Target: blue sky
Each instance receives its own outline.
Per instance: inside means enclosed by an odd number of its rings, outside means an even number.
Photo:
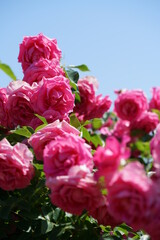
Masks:
[[[25,1],[19,0],[1,0],[0,7],[0,20],[1,24],[0,35],[0,61],[9,64],[19,80],[23,78],[21,66],[17,60],[19,49],[19,44],[22,42],[23,36],[36,35],[41,32],[50,38],[56,38],[63,57],[62,63],[66,65],[72,64],[77,65],[84,63],[87,64],[91,71],[86,75],[93,75],[99,80],[99,89],[98,93],[105,95],[110,95],[111,99],[115,98],[114,90],[123,88],[134,89],[143,89],[149,98],[151,96],[150,91],[151,87],[156,86],[160,86],[160,0],[76,0],[61,1],[59,0],[29,0]],[[11,80],[0,71],[0,87],[6,87]]]

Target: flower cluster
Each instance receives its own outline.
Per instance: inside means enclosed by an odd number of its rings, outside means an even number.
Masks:
[[[36,182],[39,176],[45,180],[45,188],[50,191],[49,195],[50,203],[71,214],[80,215],[85,211],[88,215],[93,217],[101,225],[114,227],[124,223],[128,225],[135,231],[143,230],[150,234],[153,240],[159,240],[160,234],[160,192],[159,188],[160,180],[160,125],[158,116],[160,108],[160,88],[152,88],[153,97],[149,102],[142,90],[128,90],[116,91],[117,97],[114,103],[114,112],[108,112],[112,102],[108,96],[96,95],[98,83],[94,77],[88,76],[74,82],[67,73],[60,65],[61,52],[55,39],[50,39],[41,34],[31,37],[25,37],[20,45],[20,50],[18,59],[21,63],[24,75],[23,79],[12,82],[5,88],[0,88],[0,123],[1,127],[0,156],[0,188],[6,191],[12,191],[29,187]],[[44,221],[49,217],[44,217],[46,213],[39,217],[33,218]],[[14,215],[19,216],[19,211],[23,216],[23,211],[13,209]],[[17,132],[22,138],[15,143],[15,136]],[[26,231],[34,233],[35,225],[32,230],[30,224]],[[38,166],[44,166],[39,173]],[[48,201],[45,206],[49,207]],[[41,123],[45,119],[44,124]]]
[[[74,103],[74,96],[72,93],[71,88],[63,70],[60,66],[61,51],[58,48],[56,39],[49,39],[42,34],[40,34],[34,37],[24,37],[23,41],[20,45],[20,50],[18,59],[22,64],[24,75],[23,81],[17,80],[19,81],[12,82],[5,88],[0,88],[0,100],[1,104],[0,117],[0,124],[5,127],[13,129],[18,125],[23,126],[30,126],[35,128],[42,123],[34,114],[38,114],[46,118],[49,123],[58,119],[61,120],[65,119],[65,120],[69,121],[68,114],[73,111]]]

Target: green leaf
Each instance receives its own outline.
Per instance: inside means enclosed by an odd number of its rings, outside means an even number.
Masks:
[[[73,71],[68,70],[67,71],[64,67],[63,69],[65,73],[66,79],[67,77],[70,81],[70,85],[73,90],[77,91],[78,87],[77,89],[77,85],[74,80],[75,78],[76,82],[78,81],[76,77],[76,76],[78,72],[77,71],[74,77],[74,73],[73,75],[72,71],[75,72],[75,71],[72,70]],[[78,80],[79,78],[79,73],[78,75]]]
[[[35,129],[35,133],[36,132],[43,128],[47,125],[48,125],[48,123],[45,117],[41,116],[37,114],[35,114],[36,117],[40,119],[40,120],[44,123],[40,125]]]
[[[129,226],[124,223],[120,225],[120,227],[128,231],[129,232],[133,232],[133,229]]]
[[[79,78],[79,73],[78,72],[71,69],[67,69],[69,70],[66,70],[66,74],[67,76],[72,82],[77,83]]]
[[[53,219],[56,223],[61,213],[61,209],[60,208],[56,208],[53,214]]]
[[[149,156],[150,154],[150,142],[146,142],[138,141],[133,144],[134,148],[135,148],[140,151],[142,156]]]
[[[14,145],[18,142],[22,142],[26,137],[23,136],[18,134],[15,134],[10,131],[11,134],[7,135],[6,138],[10,143],[12,145]]]
[[[77,91],[77,86],[74,82],[70,80],[70,85],[73,89],[73,90]]]
[[[84,126],[91,124],[91,120],[87,120],[81,125]]]
[[[66,236],[66,232],[69,230],[73,230],[76,228],[74,226],[70,225],[67,226],[66,224],[66,226],[62,228],[60,232],[59,232],[57,236],[60,237],[65,234]],[[67,237],[66,239],[68,239]],[[62,238],[61,237],[61,239],[62,239]],[[64,239],[64,238],[63,237],[63,239]]]
[[[70,117],[70,124],[76,128],[78,128],[82,125],[81,124],[78,119],[75,115],[76,114],[71,114]]]
[[[92,122],[93,129],[97,130],[98,128],[99,130],[102,125],[102,119],[98,118],[94,118]]]
[[[35,163],[34,165],[36,169],[41,171],[42,169],[43,171],[43,164]]]
[[[121,240],[121,238],[119,238],[116,236],[110,236],[110,234],[109,233],[105,233],[102,235],[102,239],[105,240]]]
[[[117,227],[116,228],[115,226],[114,231],[118,231],[119,232],[123,235],[124,233],[127,237],[128,235],[128,231],[125,229],[119,226]]]
[[[43,123],[47,125],[48,123],[46,119],[44,119],[46,118],[37,114],[34,114],[36,117],[40,119]]]
[[[48,233],[48,232],[52,231],[53,227],[54,227],[54,223],[49,221],[46,221],[42,220],[41,223],[41,233],[44,234]]]
[[[21,127],[23,128],[17,128],[16,130],[10,131],[13,133],[18,135],[23,136],[27,138],[30,138],[32,134],[32,132],[28,129],[31,129],[26,126]]]
[[[84,72],[89,71],[90,71],[87,65],[83,64],[79,65],[76,65],[78,66],[72,65],[67,66],[70,68],[76,68]]]
[[[6,64],[0,62],[0,69],[9,76],[12,80],[16,80],[17,79],[10,67]]]
[[[44,217],[46,220],[51,221],[53,217],[54,211],[52,207],[48,205],[43,205],[41,209]]]
[[[109,233],[111,230],[111,226],[109,226],[99,225],[103,232],[105,233]]]
[[[102,189],[101,191],[102,195],[106,196],[108,192],[107,193],[107,189]]]
[[[131,238],[129,236],[128,240],[139,240],[140,239],[139,235],[137,235]],[[149,238],[149,240],[150,240],[150,239]]]
[[[79,93],[76,91],[75,93],[74,91],[75,97],[76,102],[80,103],[81,101],[81,99]]]
[[[31,134],[35,134],[33,133],[35,132],[33,128],[29,126],[26,126],[28,130],[29,130]]]
[[[35,129],[35,133],[36,132],[45,127],[46,125],[47,127],[47,124],[43,124],[41,125],[40,125]]]
[[[89,143],[91,139],[91,137],[88,131],[85,127],[81,126],[82,137],[88,141]]]
[[[103,144],[103,142],[99,135],[96,134],[91,136],[91,141],[94,145],[96,148],[98,145],[102,146]]]

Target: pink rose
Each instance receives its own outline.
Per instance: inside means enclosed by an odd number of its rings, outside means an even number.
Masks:
[[[58,176],[54,178],[50,177],[46,179],[46,185],[51,189],[51,193],[50,197],[53,204],[63,209],[63,210],[73,214],[79,215],[81,214],[83,210],[87,210],[93,208],[97,205],[97,203],[99,200],[99,191],[97,191],[97,183],[93,178],[91,174],[89,169],[84,165],[80,165],[76,166],[72,166],[69,171],[68,175],[62,176]]]
[[[65,115],[60,115],[62,114],[58,111],[50,110],[45,111],[42,115],[44,117],[45,117],[48,123],[51,123],[57,120],[57,119],[61,121],[64,120],[69,123],[70,120],[69,117],[68,113],[63,114]]]
[[[9,94],[8,98],[7,105],[6,107],[9,115],[9,122],[10,128],[13,128],[17,126],[18,125],[23,126],[28,125],[26,126],[30,126],[30,123],[35,116],[34,115],[34,111],[31,104],[30,100],[33,93],[33,88],[28,84],[24,82],[19,80],[20,81],[11,82],[7,88],[8,94]]]
[[[97,79],[93,76],[87,76],[83,79],[79,79],[78,83],[80,84],[81,80],[83,84],[84,79],[86,79],[88,83],[92,85],[94,89],[95,92],[98,90],[99,84]]]
[[[52,114],[52,110],[54,115],[55,110],[56,111],[60,113],[62,120],[65,115],[70,113],[73,109],[74,105],[74,95],[73,95],[69,84],[69,80],[66,78],[62,76],[56,76],[56,77],[48,79],[44,78],[42,83],[33,94],[32,97],[31,102],[33,106],[35,112],[41,115],[45,114],[46,111],[50,111],[51,116]]]
[[[32,85],[33,82],[35,82],[39,83],[42,79],[43,77],[47,78],[51,78],[55,76],[64,75],[64,72],[62,68],[60,67],[59,62],[57,59],[50,61],[47,59],[40,59],[40,60],[35,62],[28,67],[24,74],[24,76],[23,80],[31,85]]]
[[[114,124],[114,122],[112,118],[110,117],[107,118],[107,119],[102,125],[99,130],[102,135],[104,135],[108,136],[112,135],[112,130],[111,129],[113,128]]]
[[[152,97],[149,103],[149,108],[151,109],[155,109],[160,110],[160,87],[155,87],[153,88],[152,89]]]
[[[152,240],[159,240],[160,234],[160,218],[158,214],[157,218],[155,215],[155,219],[154,217],[153,221],[150,221],[149,225],[146,226],[146,229],[144,228],[146,232],[150,235],[151,239]],[[158,209],[159,210],[160,212],[160,209]]]
[[[70,125],[65,121],[64,120],[61,122],[58,120],[54,122],[41,129],[37,132],[32,135],[29,140],[29,144],[32,146],[36,156],[37,160],[42,160],[43,158],[43,151],[46,145],[47,144],[52,140],[53,140],[58,136],[62,136],[66,133],[72,133],[76,135],[79,135],[79,131],[75,128]]]
[[[134,119],[131,124],[131,129],[134,130],[138,129],[144,131],[146,133],[150,133],[148,132],[154,131],[159,122],[159,119],[157,114],[156,113],[145,111],[147,112],[143,112],[139,118],[134,121]]]
[[[45,148],[43,153],[44,165],[44,171],[47,177],[52,176],[50,177],[55,177],[58,175],[67,175],[68,172],[71,167],[75,165],[84,165],[84,163],[91,172],[93,168],[93,164],[91,152],[91,148],[88,144],[87,145],[83,139],[76,135],[70,133],[63,136],[59,136],[54,140],[48,143]]]
[[[8,97],[7,92],[5,88],[0,88],[0,125],[4,127],[8,127],[8,113],[6,108],[7,100],[8,102]]]
[[[152,189],[153,187],[153,192],[152,197],[153,195],[154,200],[147,212],[146,217],[143,222],[144,227],[143,228],[149,235],[150,233],[151,239],[155,240],[159,240],[160,234],[160,187],[159,189],[160,183],[160,177],[157,177],[159,178],[153,180],[153,184]],[[155,189],[155,193],[154,191]]]
[[[30,183],[30,182],[33,177],[34,173],[34,169],[32,164],[33,156],[25,144],[19,143],[18,142],[15,146],[11,146],[9,142],[5,139],[3,139],[0,143],[0,186],[3,190],[10,191],[27,187]]]
[[[116,123],[113,129],[113,135],[120,139],[123,138],[124,135],[129,136],[130,136],[130,130],[131,132],[130,126],[130,122],[126,120],[119,119]]]
[[[160,176],[158,176],[154,174],[153,173],[151,177],[152,183],[152,189],[150,197],[150,204],[148,207],[148,209],[145,209],[145,215],[143,219],[142,223],[139,227],[139,229],[143,229],[144,230],[150,235],[151,239],[155,240],[159,240],[160,234],[160,187],[159,189],[160,183]]]
[[[147,177],[143,167],[138,161],[130,163],[120,171],[115,174],[109,186],[108,191],[108,200],[109,206],[108,211],[117,221],[124,222],[132,227],[136,230],[141,229],[146,213],[154,197],[152,195],[152,184],[151,180]]]
[[[94,84],[93,86],[92,82],[88,81],[88,78],[83,78],[85,79],[79,79],[78,82],[78,87],[81,99],[81,102],[76,104],[75,111],[79,116],[84,114],[88,112],[92,109],[92,104],[94,101],[95,95]]]
[[[122,223],[115,220],[117,219],[115,219],[109,214],[108,209],[108,202],[106,196],[102,195],[101,196],[97,204],[98,205],[91,208],[93,209],[89,210],[89,215],[90,215],[95,218],[98,222],[99,226],[101,224],[105,226],[111,226],[113,228],[116,226],[121,224]]]
[[[154,137],[152,139],[150,143],[151,152],[153,159],[153,165],[156,171],[156,174],[160,176],[160,124],[158,124],[156,133]]]
[[[116,138],[112,137],[108,137],[106,140],[106,144],[105,147],[98,147],[97,150],[94,155],[94,162],[96,166],[97,167],[102,169],[106,168],[110,168],[117,169],[120,163],[120,144]]]
[[[144,94],[143,91],[139,90],[126,90],[118,95],[118,96],[114,103],[114,109],[118,116],[120,118],[124,120],[132,121],[139,117],[140,117],[141,114],[148,109],[148,106],[147,99]]]
[[[104,126],[104,128],[103,126],[100,130],[100,133],[103,135],[108,136],[112,135],[110,129],[109,128]]]
[[[108,111],[111,105],[111,101],[109,97],[109,96],[102,97],[102,95],[97,95],[99,96],[96,96],[92,105],[91,107],[90,105],[90,111],[85,113],[84,116],[84,120],[96,118],[100,118],[103,117],[103,114]]]
[[[28,37],[29,36],[24,37],[23,41],[20,45],[20,50],[18,58],[18,61],[21,62],[24,73],[28,67],[33,63],[39,61],[41,58],[50,60],[55,59],[56,59],[59,61],[61,57],[61,52],[58,47],[57,44],[57,40],[55,39],[50,39],[45,36],[41,33],[36,36],[32,36]]]
[[[159,215],[160,211],[160,196],[157,202],[156,207],[154,204],[150,210],[149,208],[150,214],[149,213],[146,219],[146,221],[144,221],[144,225],[143,229],[150,235],[151,239],[155,240],[159,240],[160,234],[160,213]]]
[[[78,84],[78,86],[80,94],[81,102],[76,104],[74,111],[75,111],[80,119],[84,120],[91,119],[97,117],[97,118],[102,117],[105,112],[109,109],[111,105],[111,101],[108,96],[107,96],[103,98],[102,95],[95,96],[95,89],[96,91],[98,87],[98,83],[95,79],[95,78],[87,76],[88,77],[82,78],[84,79],[79,79]]]
[[[31,89],[29,91],[31,96],[31,91],[32,87],[27,83],[20,80],[17,80],[15,81],[10,82],[6,89],[7,90],[7,94],[9,95],[14,94],[12,93],[21,88],[23,89],[26,88]]]
[[[128,138],[123,138],[123,140],[121,143],[114,137],[109,137],[106,139],[106,143],[105,147],[98,147],[94,155],[94,163],[98,170],[95,174],[96,178],[100,180],[102,176],[103,177],[105,181],[105,184],[107,187],[111,180],[113,175],[117,170],[120,165],[120,161],[125,159],[129,158],[130,154],[130,150],[126,147],[127,141],[128,143]]]

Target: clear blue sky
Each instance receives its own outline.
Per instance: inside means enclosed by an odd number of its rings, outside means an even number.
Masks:
[[[1,25],[0,32],[0,60],[5,63],[9,64],[19,80],[23,78],[21,67],[17,60],[19,49],[19,45],[25,35],[36,35],[41,32],[51,38],[57,38],[58,44],[62,52],[63,58],[62,62],[67,65],[72,64],[76,65],[86,63],[91,70],[90,75],[94,75],[99,81],[99,93],[105,95],[109,95],[113,100],[114,96],[114,89],[123,89],[121,88],[135,89],[139,88],[144,90],[148,97],[151,97],[150,90],[152,86],[160,86],[160,0],[65,0],[62,1],[58,0],[29,0],[25,1],[21,0],[0,0],[0,21]],[[0,86],[4,87],[10,82],[9,78],[0,71]]]

